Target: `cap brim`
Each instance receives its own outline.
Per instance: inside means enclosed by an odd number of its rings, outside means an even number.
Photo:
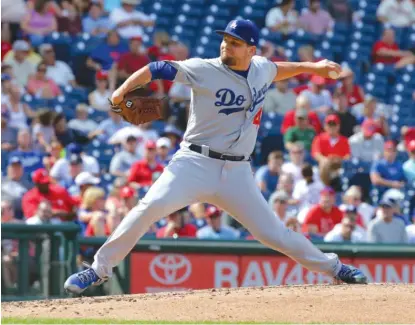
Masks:
[[[242,41],[246,43],[246,41],[244,39],[237,35],[233,33],[224,31],[222,30],[216,30],[215,32],[218,34],[223,36],[224,35],[228,35]]]

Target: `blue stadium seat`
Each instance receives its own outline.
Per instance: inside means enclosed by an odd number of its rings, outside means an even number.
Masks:
[[[66,33],[62,33],[54,32],[46,36],[45,39],[44,43],[49,43],[53,45],[57,60],[60,60],[65,62],[69,62],[71,57],[70,56],[70,51],[72,40],[72,38]]]
[[[98,123],[99,123],[108,118],[108,113],[106,112],[101,111],[94,109],[91,107],[88,111],[89,114],[89,118],[94,121]]]

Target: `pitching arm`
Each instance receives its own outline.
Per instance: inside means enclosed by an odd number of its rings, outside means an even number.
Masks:
[[[277,73],[273,81],[278,81],[288,79],[303,73],[313,74],[318,75],[325,78],[331,78],[336,79],[340,75],[341,71],[341,66],[333,61],[325,60],[321,60],[323,61],[315,62],[276,62],[277,68]]]

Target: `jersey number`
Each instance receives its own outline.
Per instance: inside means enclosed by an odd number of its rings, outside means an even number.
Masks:
[[[261,119],[262,115],[262,107],[261,107],[256,114],[253,120],[253,124],[257,126],[261,125],[260,124]]]

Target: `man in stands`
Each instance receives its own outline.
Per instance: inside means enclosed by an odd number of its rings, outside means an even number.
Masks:
[[[407,235],[404,222],[402,219],[394,217],[393,204],[391,200],[385,199],[380,202],[380,216],[374,219],[369,223],[368,230],[368,241],[374,243],[399,243],[403,244],[407,243]]]
[[[349,138],[349,143],[352,157],[367,162],[371,162],[380,159],[383,153],[384,143],[383,136],[378,133],[377,132],[378,127],[376,122],[371,119],[366,119],[361,126],[361,131],[355,134]]]
[[[143,27],[154,26],[155,23],[153,19],[141,12],[136,10],[136,6],[139,4],[140,0],[121,0],[121,7],[115,9],[111,11],[110,18],[111,23],[115,25],[116,30],[117,30],[121,37],[128,39],[133,37],[142,36],[144,35]]]
[[[384,30],[382,36],[381,40],[378,41],[374,44],[372,54],[374,63],[395,64],[402,58],[413,55],[411,51],[404,51],[399,49],[398,45],[395,40],[395,31],[390,28]]]
[[[334,95],[333,100],[333,104],[335,109],[329,112],[338,116],[340,120],[340,134],[348,138],[352,136],[355,132],[355,128],[358,124],[355,116],[350,112],[350,108],[348,104],[348,100],[347,96],[341,89],[337,89]]]
[[[335,187],[336,191],[341,191],[341,185],[338,177],[338,173],[343,161],[350,158],[350,149],[348,141],[346,137],[340,135],[340,120],[337,115],[331,114],[326,117],[325,122],[325,132],[317,136],[314,140],[312,146],[312,156],[319,163],[320,175],[321,179],[325,185]]]
[[[7,176],[1,178],[1,198],[10,201],[13,207],[15,214],[18,218],[23,218],[22,205],[22,197],[32,186],[24,175],[24,169],[23,171],[22,161],[17,157],[12,157],[9,161],[7,169]]]
[[[384,147],[384,151],[383,158],[379,160],[374,162],[371,169],[370,177],[373,185],[380,187],[380,189],[385,190],[392,188],[400,189],[404,187],[406,182],[405,174],[404,172],[402,163],[396,159],[397,155],[397,151],[396,144],[391,139],[385,143]]]
[[[112,159],[110,165],[109,170],[112,175],[122,177],[128,177],[129,171],[132,165],[137,161],[141,159],[141,156],[136,153],[137,143],[137,138],[131,135],[127,137],[122,145],[123,147],[122,151],[115,154]]]
[[[22,40],[18,40],[13,43],[13,49],[14,55],[4,60],[4,63],[12,67],[13,74],[16,79],[17,83],[20,87],[25,87],[28,81],[29,76],[36,72],[36,67],[28,58],[29,53],[30,49],[30,45],[26,41]]]
[[[337,225],[340,227],[336,227],[324,236],[324,242],[341,242],[356,243],[365,242],[365,239],[360,232],[356,230],[356,221],[348,216],[344,216],[340,224]]]
[[[68,64],[62,61],[56,59],[55,51],[51,44],[46,43],[39,46],[39,52],[41,55],[43,60],[47,67],[46,77],[53,80],[57,85],[62,86],[76,86],[75,77],[71,69]]]
[[[312,142],[316,134],[315,130],[309,123],[307,110],[303,109],[297,109],[295,112],[295,125],[287,130],[284,136],[284,141],[285,147],[291,151],[292,147],[297,143],[301,143],[307,151],[311,151]]]
[[[24,216],[28,218],[32,217],[36,212],[40,203],[46,200],[50,202],[52,209],[53,216],[68,221],[72,220],[76,215],[74,211],[76,207],[76,203],[66,190],[61,186],[51,183],[48,173],[45,169],[37,169],[32,175],[32,180],[35,186],[35,187],[24,194],[22,202]]]
[[[130,125],[130,124],[123,120],[123,119],[120,115],[115,113],[110,110],[108,112],[109,118],[104,120],[99,124],[98,128],[101,132],[101,134],[97,137],[101,141],[106,141],[114,134],[119,130]]]
[[[377,17],[380,22],[389,24],[395,27],[410,27],[414,23],[415,19],[415,5],[413,1],[409,0],[382,0],[379,5],[377,12]]]
[[[175,238],[188,237],[196,237],[197,229],[195,225],[185,222],[184,217],[181,213],[181,211],[176,211],[168,216],[168,220],[167,225],[161,228],[157,231],[156,238],[167,238],[171,237]]]
[[[310,105],[312,110],[317,112],[319,114],[326,114],[329,112],[333,105],[331,93],[326,88],[326,82],[325,78],[315,75],[314,74],[310,80],[311,84],[309,88],[301,92],[301,96],[302,95],[309,99]]]
[[[70,170],[70,160],[71,156],[75,155],[80,157],[82,161],[82,168],[80,172],[85,171],[92,173],[90,174],[99,175],[100,170],[98,162],[96,158],[92,156],[86,154],[83,150],[82,146],[72,143],[66,147],[67,157],[59,159],[53,166],[50,172],[50,176],[59,182],[64,181],[71,181]]]
[[[9,159],[12,159],[12,157],[17,157],[21,161],[26,175],[30,175],[35,170],[43,167],[42,158],[42,154],[33,150],[32,143],[32,138],[28,129],[22,129],[18,132],[18,136],[17,140],[18,144],[18,148],[10,153]]]
[[[342,211],[337,207],[335,205],[335,190],[329,187],[325,187],[320,193],[320,202],[309,210],[304,220],[302,228],[303,232],[308,234],[312,238],[323,238],[327,233],[333,229],[335,225],[341,222],[343,215]]]
[[[156,157],[156,143],[150,139],[146,144],[144,158],[141,160],[134,163],[131,167],[128,178],[128,181],[131,185],[143,187],[144,186],[150,186],[158,177],[162,173],[164,168],[161,164],[157,162]]]
[[[311,107],[309,99],[303,95],[299,95],[296,100],[296,105],[295,109],[290,111],[285,114],[283,122],[281,128],[281,134],[285,134],[289,128],[295,126],[295,118],[297,111],[302,111],[306,110],[309,124],[314,128],[316,134],[319,134],[322,130],[321,122],[316,112],[311,111]]]
[[[279,176],[281,173],[281,168],[284,160],[283,157],[283,153],[279,151],[272,151],[268,156],[268,160],[267,165],[262,166],[256,171],[255,176],[256,181],[261,191],[266,198],[273,192],[275,192],[278,181]]]
[[[148,57],[142,50],[142,40],[141,36],[137,36],[129,39],[129,52],[122,54],[119,60],[115,62],[112,68],[113,69],[112,78],[115,78],[116,83],[123,82],[132,74],[136,71],[148,64],[150,61]]]
[[[334,22],[332,18],[329,13],[321,8],[321,0],[309,0],[309,10],[305,11],[300,17],[299,21],[299,25],[305,30],[310,33],[318,35],[321,35],[332,29]]]
[[[269,113],[273,112],[282,115],[284,115],[295,107],[296,95],[293,90],[288,87],[288,80],[283,80],[275,82],[275,88],[270,89],[267,93],[264,103],[264,111]]]
[[[233,240],[239,238],[240,234],[236,229],[227,225],[222,224],[222,211],[217,208],[218,207],[213,206],[209,206],[206,210],[206,216],[208,225],[199,229],[196,234],[197,239],[214,239]]]

